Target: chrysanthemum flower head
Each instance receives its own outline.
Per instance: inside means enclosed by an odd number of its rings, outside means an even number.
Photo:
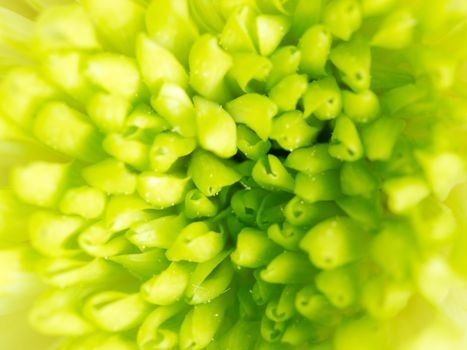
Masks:
[[[461,350],[467,348],[467,284],[465,188],[467,152],[467,2],[456,0],[151,0],[34,0],[4,3],[0,15],[0,314],[12,314],[28,308],[28,323],[40,334],[55,337],[58,350],[275,350]]]

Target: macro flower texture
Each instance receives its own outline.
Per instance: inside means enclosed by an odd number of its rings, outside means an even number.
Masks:
[[[0,13],[0,349],[9,350],[467,350],[467,59],[467,0],[1,0]]]

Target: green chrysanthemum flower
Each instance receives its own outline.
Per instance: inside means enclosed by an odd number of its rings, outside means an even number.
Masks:
[[[7,349],[39,349],[38,333],[53,337],[43,343],[57,350],[288,350],[461,350],[467,348],[467,201],[465,182],[467,173],[467,2],[460,0],[124,0],[31,0],[0,2],[0,175],[0,326],[0,347]],[[12,340],[17,328],[11,322],[26,310],[35,334],[29,339]]]

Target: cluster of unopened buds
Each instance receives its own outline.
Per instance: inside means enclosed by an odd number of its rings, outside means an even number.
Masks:
[[[60,338],[59,350],[209,349],[214,350],[466,350],[467,298],[467,216],[461,184],[466,179],[467,131],[467,1],[329,0],[39,0],[0,10],[0,168],[5,174],[0,192],[0,313],[8,313],[34,296],[28,320],[38,332]]]

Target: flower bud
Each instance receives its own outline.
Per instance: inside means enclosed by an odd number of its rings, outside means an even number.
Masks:
[[[255,279],[255,283],[251,289],[251,293],[254,301],[256,305],[261,306],[266,304],[273,297],[279,293],[280,289],[278,285],[272,284],[267,282],[262,279],[260,270],[256,270],[252,273]]]
[[[225,77],[232,64],[232,58],[218,45],[217,40],[212,34],[205,34],[197,39],[191,48],[189,56],[189,82],[193,89],[202,96],[212,101],[223,103],[230,99],[230,93],[225,81]],[[229,45],[226,38],[227,32],[224,36],[224,44]]]
[[[268,264],[266,268],[262,270],[260,275],[263,280],[270,283],[281,284],[291,284],[307,282],[314,278],[315,270],[310,263],[306,256],[301,253],[295,252],[287,252],[287,251],[277,256]]]
[[[270,134],[272,126],[272,118],[277,114],[278,108],[276,104],[270,99],[265,96],[254,93],[245,94],[231,101],[226,104],[226,109],[237,123],[244,124],[254,131],[263,140],[267,140]]]
[[[287,203],[284,209],[284,214],[287,222],[292,225],[301,226],[313,226],[319,222],[327,218],[338,215],[342,213],[338,206],[332,201],[325,201],[309,203],[297,196],[296,196]]]
[[[184,294],[189,282],[191,274],[194,268],[193,264],[186,262],[172,262],[167,268],[144,283],[141,287],[141,292],[145,300],[153,304],[160,305],[169,305],[181,299]]]
[[[82,7],[77,4],[69,4],[62,6],[57,6],[51,7],[40,16],[37,23],[34,34],[34,43],[37,49],[41,52],[45,52],[53,50],[68,49],[92,50],[100,47],[97,36],[90,19]]]
[[[256,35],[258,44],[259,52],[262,56],[268,56],[275,51],[280,44],[283,38],[289,30],[290,26],[290,22],[287,17],[283,16],[261,14],[256,17]]]
[[[428,197],[421,202],[414,210],[411,216],[411,221],[415,231],[418,240],[421,245],[443,244],[451,241],[455,237],[457,228],[457,223],[452,211],[449,207],[432,197]]]
[[[149,305],[143,301],[141,297],[138,293],[134,294],[129,294],[117,291],[106,291],[99,292],[89,297],[85,302],[83,308],[84,315],[102,329],[111,332],[119,332],[133,328],[138,325],[149,311]]]
[[[136,104],[126,120],[124,128],[124,134],[146,143],[152,142],[155,135],[170,128],[170,125],[166,119],[156,113],[150,105],[145,103],[139,103],[141,104]]]
[[[144,9],[136,3],[129,0],[83,0],[83,6],[90,15],[96,28],[99,30],[100,38],[108,45],[120,52],[127,54],[132,54],[134,50],[134,43],[139,32],[143,31],[144,25]]]
[[[324,25],[312,25],[301,37],[298,44],[301,54],[300,70],[313,78],[317,78],[325,75],[325,66],[327,62],[332,42],[332,35]]]
[[[255,52],[256,50],[255,44],[253,38],[256,15],[256,11],[250,6],[239,6],[238,8],[234,9],[232,14],[230,14],[224,26],[219,38],[220,45],[228,52]]]
[[[86,182],[93,187],[109,194],[130,194],[134,192],[136,187],[136,181],[137,179],[135,174],[127,168],[125,164],[112,158],[108,158],[98,163],[84,167],[81,173]]]
[[[172,130],[186,137],[193,137],[196,135],[195,112],[193,104],[186,91],[179,85],[173,82],[167,81],[162,84],[157,94],[153,95],[150,102],[155,111],[159,114],[172,126]]]
[[[340,180],[342,191],[345,194],[351,196],[359,195],[368,196],[377,189],[378,182],[374,175],[370,171],[367,165],[362,161],[358,161],[354,162],[346,162],[342,165],[340,175]]]
[[[51,258],[43,261],[38,264],[38,272],[47,283],[52,286],[62,288],[77,285],[93,284],[97,282],[110,282],[121,277],[123,273],[114,264],[103,259],[97,258],[89,261],[82,258]]]
[[[194,190],[189,191],[185,197],[184,206],[184,212],[187,217],[191,219],[198,218],[208,217],[212,217],[217,214],[219,209],[216,201],[210,199],[197,189],[192,189]]]
[[[149,146],[142,142],[136,139],[132,139],[131,137],[125,137],[120,134],[113,133],[106,136],[103,142],[103,147],[105,151],[116,159],[126,163],[137,169],[146,169],[148,165],[148,160]]]
[[[233,184],[240,180],[241,176],[232,166],[229,162],[220,159],[210,153],[200,150],[196,150],[192,156],[189,166],[188,172],[197,188],[205,195],[209,197],[216,195],[220,192],[222,188]]]
[[[181,158],[190,154],[195,149],[196,143],[194,139],[183,137],[173,132],[164,132],[157,134],[154,138],[153,143],[149,152],[149,160],[151,169],[158,173],[164,173],[170,170],[171,167]]]
[[[411,288],[407,285],[400,283],[388,281],[382,278],[373,278],[364,284],[362,294],[362,303],[373,318],[378,319],[386,319],[394,317],[405,308],[412,294]]]
[[[192,19],[188,10],[187,6],[177,6],[177,4],[169,0],[165,0],[161,2],[151,2],[147,5],[145,17],[146,28],[150,37],[154,39],[157,43],[173,53],[176,58],[185,66],[187,65],[189,51],[199,34],[198,29]]]
[[[360,5],[356,0],[334,0],[326,4],[328,5],[324,8],[323,17],[323,21],[331,33],[338,38],[346,41],[349,40],[352,34],[359,29],[362,21],[362,17]]]
[[[286,322],[276,322],[269,319],[264,315],[261,321],[261,325],[260,329],[261,335],[267,342],[271,343],[275,343],[279,341],[285,330],[286,326]]]
[[[378,227],[381,221],[381,215],[383,211],[381,200],[381,197],[377,194],[370,198],[366,197],[358,196],[347,196],[341,197],[335,201],[341,209],[352,219],[361,224],[366,228],[374,228]]]
[[[144,222],[133,225],[126,235],[129,241],[142,249],[154,247],[165,249],[168,249],[173,243],[178,234],[185,226],[188,223],[183,215],[169,215],[165,216],[162,216],[148,222]]]
[[[100,143],[102,142],[100,134],[92,125],[85,121],[85,116],[74,110],[64,103],[58,102],[50,102],[42,107],[36,116],[33,128],[35,136],[45,144],[52,148],[70,156],[78,158],[87,161],[95,161],[101,159],[104,155]]]
[[[351,306],[358,301],[358,282],[356,279],[355,273],[352,266],[345,266],[329,270],[324,270],[317,275],[315,281],[317,289],[325,295],[331,304],[338,308],[346,308]]]
[[[167,208],[183,202],[184,197],[190,186],[190,178],[178,175],[164,174],[159,174],[152,172],[145,172],[140,174],[137,181],[137,190],[140,196],[153,205],[154,208],[159,209]]]
[[[417,21],[409,11],[404,10],[400,10],[392,13],[384,19],[378,31],[373,36],[371,40],[371,45],[388,49],[402,49],[411,44],[413,34]]]
[[[337,120],[332,135],[329,150],[330,155],[340,160],[349,161],[354,161],[363,157],[363,146],[357,129],[352,121],[344,115],[341,115]]]
[[[45,207],[52,207],[57,203],[62,193],[69,183],[72,176],[72,169],[70,164],[61,163],[37,162],[33,162],[16,168],[12,171],[11,180],[11,185],[16,195],[23,201],[29,204]]]
[[[191,311],[188,312],[180,328],[180,348],[198,350],[204,349],[212,342],[222,323],[227,308],[230,303],[229,294],[215,299],[208,303],[194,306]]]
[[[271,71],[267,79],[267,83],[266,87],[268,91],[270,89],[275,85],[281,80],[287,76],[296,73],[299,67],[301,55],[300,51],[294,46],[286,46],[278,48],[270,57],[270,60],[273,66]]]
[[[331,325],[335,323],[339,320],[339,311],[330,303],[326,297],[317,290],[315,286],[311,285],[306,285],[297,292],[295,299],[295,306],[298,312],[307,319],[314,322],[325,325]]]
[[[230,115],[219,105],[199,97],[195,97],[194,102],[196,113],[196,120],[198,140],[201,146],[208,151],[210,151],[222,158],[228,158],[232,156],[237,152],[236,143],[236,126],[234,121]]]
[[[289,111],[274,119],[270,138],[277,141],[278,144],[284,149],[291,151],[295,149],[311,145],[321,130],[323,125],[322,122],[318,121],[312,125],[306,121],[300,111]]]
[[[109,257],[109,260],[120,265],[133,275],[142,280],[146,280],[150,278],[155,274],[162,272],[168,267],[169,263],[165,256],[165,251],[161,249],[153,249],[142,252],[123,254]]]
[[[240,151],[248,158],[253,160],[257,160],[266,154],[269,150],[271,146],[270,142],[267,140],[263,140],[258,137],[256,133],[244,125],[241,124],[237,126],[237,146]]]
[[[91,119],[97,126],[98,128],[107,133],[112,132],[120,132],[124,126],[125,121],[130,112],[131,106],[128,99],[117,95],[113,95],[99,92],[93,95],[88,101],[86,105],[87,113]]]
[[[339,45],[332,49],[330,56],[331,62],[337,67],[341,74],[342,81],[350,87],[353,91],[358,92],[369,89],[371,81],[370,69],[371,61],[371,51],[369,46],[365,39],[360,36],[356,36],[350,41]],[[342,2],[347,1],[355,1],[353,0],[342,0]]]
[[[283,78],[275,85],[270,89],[268,94],[270,98],[277,106],[279,111],[283,112],[286,111],[295,111],[298,102],[306,90],[308,85],[307,75],[292,74]]]
[[[398,137],[404,126],[404,122],[400,119],[381,117],[363,128],[361,135],[366,154],[369,159],[374,161],[381,160],[388,160],[391,156]]]
[[[30,312],[29,317],[29,321],[33,327],[43,333],[58,336],[82,336],[95,330],[95,326],[79,313],[78,306],[90,292],[82,288],[67,288],[65,289],[54,289],[48,291],[37,299]]]
[[[310,147],[302,148],[292,151],[287,157],[285,161],[286,166],[309,175],[320,173],[327,170],[340,168],[341,162],[330,156],[328,149],[330,147],[326,144],[316,144]]]
[[[294,192],[297,196],[310,203],[321,201],[335,200],[337,198],[341,195],[341,191],[339,181],[339,170],[329,170],[318,174],[313,175],[309,175],[301,173],[298,173],[296,177]]]
[[[42,211],[36,211],[31,217],[29,221],[29,233],[32,246],[43,255],[53,257],[74,255],[78,252],[75,241],[78,232],[83,228],[85,221],[79,217],[73,216],[63,216],[52,212]]]
[[[245,223],[252,225],[256,223],[257,214],[259,210],[261,203],[262,196],[265,196],[266,194],[264,190],[257,188],[250,189],[246,189],[238,191],[233,195],[231,202],[231,206],[236,217]]]
[[[55,89],[41,77],[39,73],[28,67],[22,67],[13,69],[6,73],[0,84],[0,109],[3,115],[12,121],[24,127],[30,127],[33,119],[39,107],[45,102],[52,98],[56,97],[57,93]]]
[[[129,228],[134,224],[142,221],[146,221],[152,218],[155,213],[147,210],[151,208],[150,204],[149,204],[136,195],[113,195],[109,200],[105,211],[104,224],[106,228],[115,233],[120,232]]]
[[[86,228],[79,236],[78,241],[81,249],[82,249],[88,254],[92,256],[107,258],[113,256],[127,252],[132,250],[132,246],[125,237],[111,231],[102,224],[96,223]]]
[[[258,183],[262,187],[269,190],[282,191],[292,192],[294,187],[294,180],[293,178],[282,164],[278,158],[273,155],[269,154],[268,156],[261,159],[257,161],[252,171],[252,176],[256,183]]]
[[[288,250],[298,250],[299,243],[303,237],[305,233],[303,229],[299,227],[293,226],[287,222],[284,222],[282,227],[277,223],[270,225],[267,231],[268,237],[274,242],[280,246]]]
[[[135,61],[126,56],[106,53],[107,54],[99,54],[91,56],[86,62],[85,75],[89,79],[95,84],[108,92],[108,93],[122,96],[133,100],[141,95],[143,88],[139,72]]]
[[[342,110],[342,99],[341,92],[334,77],[327,77],[322,79],[313,81],[308,87],[303,96],[304,115],[307,119],[310,115],[314,115],[318,120],[328,120],[336,118]]]
[[[296,313],[294,302],[297,291],[297,287],[292,285],[286,285],[282,290],[280,294],[277,298],[272,299],[266,306],[265,315],[271,320],[278,322],[283,322],[288,320],[293,317]]]
[[[51,81],[65,91],[69,95],[81,102],[86,102],[87,100],[96,90],[90,83],[85,76],[86,54],[78,50],[78,51],[71,50],[67,51],[52,52],[47,55],[43,62],[43,66],[45,74]]]
[[[310,229],[300,243],[300,247],[304,250],[308,252],[311,262],[316,266],[323,269],[332,269],[346,264],[359,258],[363,252],[366,235],[358,225],[348,218],[344,217],[335,217],[323,221]]]
[[[62,212],[69,215],[79,215],[84,218],[89,219],[94,219],[101,216],[106,206],[106,196],[100,191],[94,188],[86,186],[82,186],[69,189],[64,194],[60,202],[59,207]]]
[[[239,93],[244,92],[252,92],[263,87],[265,81],[271,72],[272,64],[269,59],[254,53],[249,53],[241,52],[233,54],[233,64],[228,73],[228,77],[233,80],[232,84],[237,88]]]
[[[166,252],[167,258],[172,261],[178,261],[182,260],[194,262],[204,262],[212,258],[223,250],[225,238],[223,233],[214,231],[207,222],[200,221],[189,224],[182,229],[176,238],[174,242]]]
[[[225,259],[228,255],[229,251],[226,253],[222,253],[206,262],[198,264],[190,278],[189,284],[185,292],[186,300],[189,304],[197,305],[200,304],[208,303],[230,290],[229,286],[234,275],[233,267],[229,259]]]
[[[332,329],[328,327],[319,324],[313,323],[302,317],[296,317],[288,324],[286,329],[281,339],[282,343],[290,344],[292,346],[299,346],[304,343],[308,341],[310,343],[319,343],[318,347],[322,345],[322,341],[329,338],[332,333]],[[315,347],[312,347],[311,350],[315,350]],[[321,347],[318,349],[321,350]]]
[[[188,81],[188,77],[185,69],[171,52],[151,39],[146,34],[139,34],[136,46],[136,57],[144,80],[151,90],[155,92],[165,83],[172,83],[184,88],[187,86]]]
[[[178,320],[185,310],[185,307],[180,303],[158,307],[146,317],[138,331],[137,336],[137,341],[139,348],[143,350],[162,349],[172,349],[178,345],[178,330],[179,324]]]
[[[415,176],[407,176],[403,177],[393,178],[385,181],[382,188],[388,197],[388,206],[391,211],[395,213],[401,213],[415,206],[422,200],[429,195],[429,188],[423,179]]]
[[[343,106],[345,114],[356,123],[365,123],[372,120],[377,117],[380,111],[380,107],[378,97],[370,90],[366,90],[358,93],[354,93],[346,90],[344,90],[343,95]]]
[[[262,200],[256,216],[256,224],[259,229],[265,230],[275,223],[283,222],[284,218],[283,211],[284,211],[284,207],[289,199],[291,198],[291,194],[284,192],[276,192],[274,191],[267,194]]]
[[[257,268],[265,265],[276,255],[280,252],[280,248],[272,242],[264,232],[249,228],[245,228],[237,235],[237,242],[235,251],[231,255],[232,261],[237,265],[249,268]]]

